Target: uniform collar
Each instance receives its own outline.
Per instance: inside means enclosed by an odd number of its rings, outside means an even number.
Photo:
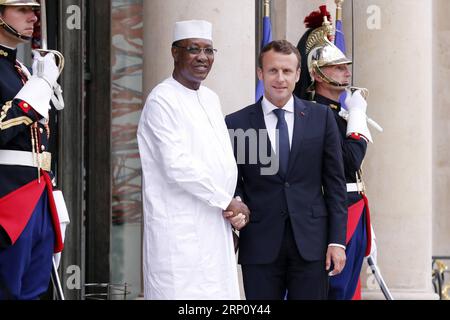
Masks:
[[[17,49],[13,49],[6,46],[0,44],[0,59],[6,59],[12,62],[15,62],[16,60],[17,53]]]
[[[319,94],[316,94],[314,98],[314,99],[316,102],[321,104],[330,106],[333,109],[338,111],[338,113],[341,109],[341,105],[340,102],[330,99]]]

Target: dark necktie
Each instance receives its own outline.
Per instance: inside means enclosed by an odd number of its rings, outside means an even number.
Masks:
[[[285,110],[281,109],[276,109],[272,111],[277,115],[278,120],[276,128],[278,131],[279,138],[278,145],[279,169],[282,176],[286,175],[288,168],[290,149],[289,136],[287,123],[285,119]]]

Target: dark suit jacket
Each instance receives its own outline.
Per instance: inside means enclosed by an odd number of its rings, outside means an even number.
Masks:
[[[277,173],[270,175],[262,175],[260,170],[264,167],[259,156],[257,163],[250,163],[249,153],[252,146],[247,142],[239,152],[244,152],[246,160],[244,164],[238,162],[239,175],[236,195],[240,195],[251,211],[250,222],[240,233],[239,264],[265,264],[273,262],[277,257],[281,245],[286,218],[290,218],[297,246],[301,255],[306,261],[324,260],[328,244],[333,243],[345,245],[347,216],[346,201],[346,188],[339,133],[332,111],[326,106],[295,98],[294,108],[295,114],[293,138],[287,174],[285,178]],[[233,130],[266,129],[261,101],[225,117],[231,135]],[[258,137],[257,151],[261,152],[261,146],[271,151],[270,141],[267,135]],[[232,137],[235,155],[238,160],[238,142]]]

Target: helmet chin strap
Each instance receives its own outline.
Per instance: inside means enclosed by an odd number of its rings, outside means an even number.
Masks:
[[[346,88],[350,86],[350,84],[343,84],[331,78],[324,74],[318,66],[316,66],[315,65],[314,70],[319,77],[320,78],[327,83],[333,86],[340,88]]]
[[[21,34],[11,26],[5,22],[1,17],[0,19],[0,27],[2,27],[9,33],[22,40],[26,41],[30,41],[32,38],[33,37],[26,36]]]

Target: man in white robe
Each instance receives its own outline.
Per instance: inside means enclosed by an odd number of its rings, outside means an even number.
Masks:
[[[232,236],[232,226],[239,230],[248,223],[248,207],[233,197],[237,180],[237,169],[227,129],[224,120],[218,96],[211,90],[201,85],[212,67],[215,50],[212,46],[212,28],[210,22],[193,20],[176,22],[172,50],[175,66],[172,76],[154,88],[147,99],[138,127],[138,141],[143,173],[144,228],[143,258],[144,290],[146,299],[184,299],[188,300],[211,299],[240,299],[236,261]],[[225,219],[223,211],[233,212],[232,217]]]

